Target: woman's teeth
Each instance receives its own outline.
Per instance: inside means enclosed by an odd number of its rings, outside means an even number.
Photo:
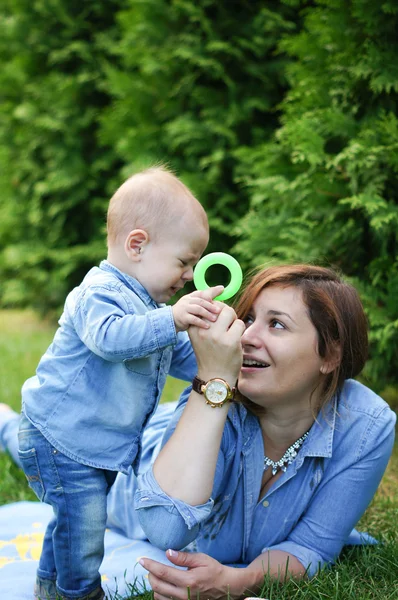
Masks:
[[[246,359],[244,359],[243,362],[243,366],[247,366],[248,367],[252,366],[260,368],[270,367],[268,363],[266,363],[254,360]]]

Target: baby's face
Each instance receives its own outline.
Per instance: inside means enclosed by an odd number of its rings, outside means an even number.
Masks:
[[[186,282],[193,280],[193,269],[205,250],[208,242],[208,232],[197,220],[187,216],[179,226],[173,226],[170,230],[165,232],[155,241],[150,241],[142,248],[140,256],[141,260],[137,266],[136,277],[156,302],[161,303],[167,302],[174,295],[183,288]]]

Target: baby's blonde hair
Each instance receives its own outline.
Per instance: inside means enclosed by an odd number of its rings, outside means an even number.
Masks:
[[[154,238],[174,221],[183,217],[188,213],[194,212],[204,228],[208,229],[208,223],[207,216],[202,206],[189,189],[164,165],[149,168],[132,176],[121,185],[110,200],[107,216],[108,247],[124,239],[132,229],[142,229],[146,231]]]

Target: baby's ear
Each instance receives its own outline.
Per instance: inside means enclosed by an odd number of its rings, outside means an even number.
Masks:
[[[135,229],[130,231],[126,238],[125,243],[125,251],[128,257],[135,262],[138,262],[142,259],[140,258],[145,245],[149,242],[149,237],[148,233],[144,230],[140,229]]]

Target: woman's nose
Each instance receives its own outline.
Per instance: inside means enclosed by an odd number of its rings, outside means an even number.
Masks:
[[[258,334],[256,327],[252,324],[247,327],[242,336],[241,341],[243,347],[248,346],[253,346],[257,347],[262,344],[261,343],[261,339]]]

